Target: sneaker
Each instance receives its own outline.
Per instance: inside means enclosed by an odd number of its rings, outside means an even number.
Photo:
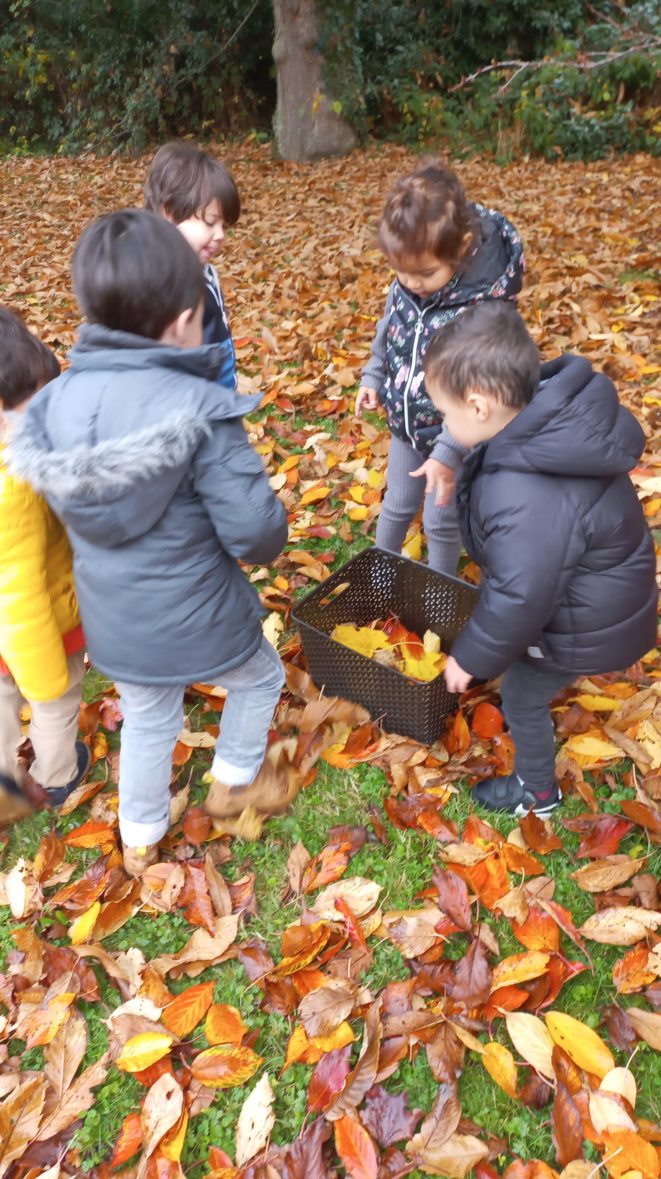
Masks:
[[[123,863],[125,872],[132,877],[139,877],[145,869],[155,863],[158,858],[159,848],[159,844],[155,844],[139,847],[123,847]]]
[[[0,774],[0,828],[8,826],[33,813],[34,807],[29,799],[20,788],[15,780],[8,775]]]
[[[477,784],[472,792],[473,799],[486,809],[494,811],[507,811],[514,816],[523,817],[532,809],[537,816],[542,817],[549,816],[560,803],[562,798],[557,782],[553,782],[549,795],[541,801],[532,789],[522,782],[515,772],[507,776],[487,779]]]
[[[77,772],[73,779],[66,785],[59,787],[44,787],[49,806],[54,807],[61,806],[65,801],[78,787],[82,782],[90,768],[91,760],[91,751],[83,741],[76,741],[75,748],[77,759]]]
[[[297,796],[300,784],[296,773],[292,767],[285,767],[277,772],[272,764],[266,760],[254,780],[250,785],[230,787],[216,779],[213,780],[204,804],[204,809],[212,818],[223,819],[235,818],[241,815],[250,805],[258,815],[277,815],[285,812]]]

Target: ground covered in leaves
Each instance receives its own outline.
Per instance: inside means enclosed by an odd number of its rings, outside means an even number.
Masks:
[[[226,153],[241,188],[245,211],[220,264],[245,388],[265,391],[250,432],[290,513],[290,548],[272,567],[247,570],[269,609],[268,630],[287,662],[287,680],[268,756],[303,787],[291,813],[264,826],[251,814],[219,833],[198,808],[223,698],[199,684],[187,696],[187,726],[176,749],[175,788],[188,790],[188,810],[163,847],[162,861],[136,882],[126,880],[116,844],[118,709],[111,685],[89,673],[81,724],[96,756],[92,779],[55,819],[41,812],[2,837],[0,866],[0,1174],[13,1179],[77,1174],[238,1179],[394,1178],[412,1173],[523,1179],[586,1179],[604,1171],[618,1179],[661,1175],[661,896],[661,693],[656,652],[636,668],[579,683],[558,701],[559,775],[566,801],[552,822],[487,818],[471,805],[470,786],[482,776],[510,768],[512,752],[492,688],[473,690],[432,748],[380,731],[358,707],[319,696],[307,673],[288,612],[299,597],[369,542],[382,492],[387,443],[378,414],[356,424],[351,400],[389,280],[373,242],[375,220],[390,180],[414,162],[401,148],[383,147],[310,168],[274,163],[267,148],[247,143]],[[652,342],[658,330],[659,282],[654,223],[659,164],[643,156],[606,163],[550,166],[526,161],[501,170],[482,160],[458,166],[470,194],[506,212],[523,232],[529,264],[522,310],[545,355],[576,348],[610,374],[648,433],[648,454],[633,476],[653,528],[661,517],[661,473],[656,465],[660,391]],[[72,243],[90,216],[139,201],[145,160],[1,160],[2,301],[22,309],[29,324],[63,354],[73,341],[77,317],[67,274]],[[412,530],[408,552],[421,555],[419,531]]]

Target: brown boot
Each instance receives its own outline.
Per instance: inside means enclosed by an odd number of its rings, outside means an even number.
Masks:
[[[158,859],[159,845],[154,844],[140,847],[123,847],[123,863],[125,872],[132,877],[139,877],[145,869],[155,863]]]
[[[300,784],[298,775],[292,766],[288,764],[277,767],[267,758],[252,783],[246,786],[230,787],[214,778],[204,804],[204,809],[214,818],[221,819],[239,817],[247,807],[252,806],[257,814],[272,815],[284,813],[292,803],[298,794]]]

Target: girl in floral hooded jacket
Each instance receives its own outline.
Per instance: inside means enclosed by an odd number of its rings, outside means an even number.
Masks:
[[[379,245],[396,274],[389,291],[384,315],[377,326],[370,360],[363,371],[355,412],[383,404],[392,436],[387,471],[387,487],[376,530],[376,544],[398,553],[421,504],[430,566],[454,575],[462,543],[453,494],[454,477],[466,451],[450,436],[425,389],[423,365],[427,345],[435,332],[470,306],[489,299],[515,299],[522,286],[524,259],[522,241],[514,226],[499,212],[468,201],[458,177],[440,161],[425,162],[408,176],[398,181],[390,192],[379,224]]]

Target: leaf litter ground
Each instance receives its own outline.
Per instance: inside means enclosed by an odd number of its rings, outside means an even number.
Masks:
[[[199,806],[223,698],[199,684],[187,696],[187,726],[176,748],[175,787],[191,793],[158,863],[139,882],[126,881],[116,846],[118,707],[111,686],[91,671],[81,720],[95,757],[93,781],[53,824],[43,812],[17,825],[3,841],[0,880],[0,1176],[93,1175],[297,1177],[431,1174],[583,1179],[602,1168],[615,1176],[660,1175],[661,911],[661,707],[656,656],[619,675],[584,681],[560,698],[555,714],[565,806],[551,824],[481,816],[471,805],[469,785],[512,764],[494,690],[473,691],[432,749],[381,732],[358,707],[319,698],[307,676],[287,615],[293,601],[368,542],[383,489],[387,442],[378,414],[357,425],[351,414],[353,395],[389,280],[374,245],[374,225],[388,184],[415,162],[402,148],[375,148],[311,168],[272,162],[269,149],[248,143],[227,151],[244,199],[244,214],[221,262],[244,388],[266,392],[250,433],[290,514],[290,548],[272,567],[247,570],[270,612],[266,627],[287,661],[288,675],[270,753],[275,772],[294,774],[303,788],[290,814],[265,825],[248,813],[231,831],[215,831]],[[576,348],[609,373],[648,434],[648,451],[634,478],[653,529],[661,517],[657,434],[661,393],[652,342],[658,329],[659,284],[653,222],[658,163],[640,156],[588,165],[462,163],[458,167],[470,195],[505,211],[525,235],[529,270],[521,308],[544,353]],[[138,201],[146,160],[1,160],[3,238],[7,245],[2,297],[63,354],[73,341],[77,318],[68,277],[71,243],[91,216]],[[423,551],[417,525],[407,543],[412,557]]]

